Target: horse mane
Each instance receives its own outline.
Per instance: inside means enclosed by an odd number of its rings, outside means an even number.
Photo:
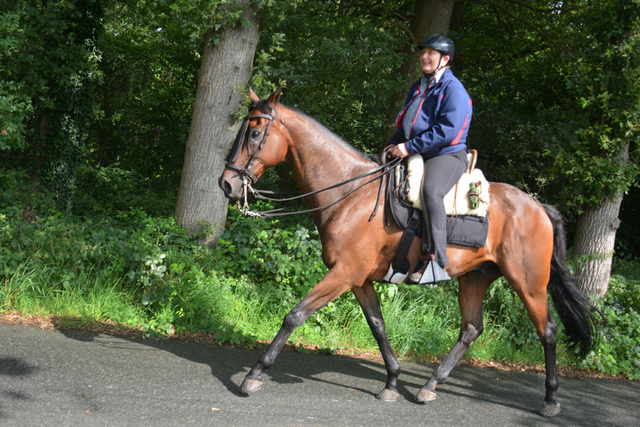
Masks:
[[[366,160],[372,161],[379,165],[382,163],[379,155],[375,154],[368,154],[361,151],[343,139],[332,131],[326,126],[313,117],[299,109],[291,106],[280,103],[281,106],[311,121],[323,132],[328,135],[331,139],[336,141],[340,145],[344,147],[349,151]],[[251,105],[252,110],[256,109],[265,114],[272,114],[273,112],[266,100],[262,100]]]

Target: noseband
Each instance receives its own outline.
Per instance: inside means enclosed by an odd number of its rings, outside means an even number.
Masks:
[[[225,168],[235,170],[243,179],[243,183],[250,179],[252,183],[255,183],[258,179],[252,171],[253,166],[257,155],[263,148],[269,135],[271,126],[274,120],[273,116],[266,114],[255,114],[246,116],[238,133],[231,151],[225,160],[226,164]],[[242,149],[242,146],[246,136],[250,120],[259,118],[264,118],[270,121],[269,122],[265,131],[262,139],[258,147],[244,167],[235,164]]]

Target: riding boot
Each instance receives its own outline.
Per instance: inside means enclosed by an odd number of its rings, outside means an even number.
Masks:
[[[424,262],[421,268],[410,275],[408,281],[407,279],[407,284],[419,284],[420,280],[426,269],[429,262]]]

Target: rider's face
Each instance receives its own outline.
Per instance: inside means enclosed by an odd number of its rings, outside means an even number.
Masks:
[[[422,71],[426,74],[432,73],[437,70],[440,66],[445,66],[448,62],[450,57],[448,55],[442,56],[440,52],[434,49],[426,47],[422,49],[420,60],[421,61]]]

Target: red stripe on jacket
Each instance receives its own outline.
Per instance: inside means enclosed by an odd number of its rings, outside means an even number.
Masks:
[[[449,145],[454,146],[458,144],[460,139],[468,124],[469,115],[467,113],[463,126],[454,140],[454,141]]]

